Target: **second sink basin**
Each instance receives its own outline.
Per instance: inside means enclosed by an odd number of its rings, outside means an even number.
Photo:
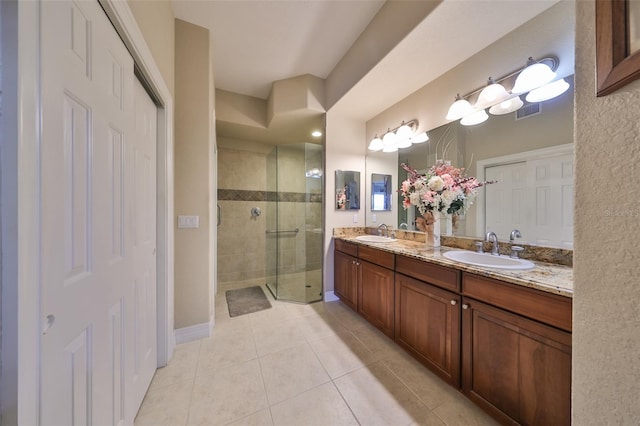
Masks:
[[[380,236],[372,235],[362,235],[356,237],[356,240],[365,242],[376,243],[389,243],[397,241],[397,239],[396,238],[392,238]]]
[[[443,254],[444,257],[450,260],[472,265],[492,268],[514,270],[523,270],[532,269],[536,266],[532,262],[524,259],[515,259],[504,255],[496,256],[489,253],[480,253],[462,250],[460,251],[448,251]]]

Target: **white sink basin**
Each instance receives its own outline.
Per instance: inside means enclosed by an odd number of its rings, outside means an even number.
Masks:
[[[392,238],[380,236],[372,235],[361,235],[363,236],[358,236],[357,235],[356,240],[365,242],[376,243],[391,243],[397,241],[397,239],[396,238]]]
[[[518,270],[523,270],[532,269],[536,266],[532,262],[524,259],[514,259],[504,255],[496,256],[489,253],[480,253],[468,251],[448,251],[443,254],[444,257],[450,260],[472,265],[499,269]]]

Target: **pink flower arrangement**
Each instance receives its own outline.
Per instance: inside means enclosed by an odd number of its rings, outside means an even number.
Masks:
[[[404,163],[400,166],[408,172],[408,178],[403,182],[399,191],[403,197],[403,207],[407,209],[415,205],[423,216],[426,213],[435,211],[448,214],[463,215],[473,202],[479,188],[495,182],[491,181],[480,182],[475,177],[465,177],[463,168],[452,167],[449,161],[438,160],[425,174],[420,174],[414,169]]]

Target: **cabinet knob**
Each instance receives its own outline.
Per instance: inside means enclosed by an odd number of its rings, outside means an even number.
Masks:
[[[356,264],[356,261],[354,260],[353,259],[352,264]]]
[[[465,304],[462,305],[462,308],[466,310],[467,309],[469,308],[469,305],[465,303]]]
[[[358,262],[355,263],[357,264],[355,265],[360,266],[360,263]]]
[[[457,301],[456,300],[452,300],[451,299],[450,304],[455,306],[457,303]]]

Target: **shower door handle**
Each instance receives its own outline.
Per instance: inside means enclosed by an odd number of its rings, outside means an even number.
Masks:
[[[221,212],[221,208],[220,204],[217,204],[217,226],[220,226],[222,221]]]

